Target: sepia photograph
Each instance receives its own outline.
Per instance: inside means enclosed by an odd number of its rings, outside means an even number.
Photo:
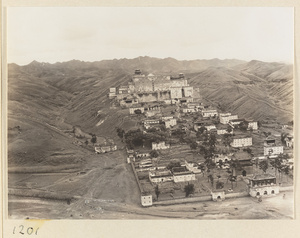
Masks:
[[[291,220],[295,219],[294,202],[294,135],[294,7],[7,7],[7,159],[7,218],[11,220],[26,219],[83,220],[172,220]]]

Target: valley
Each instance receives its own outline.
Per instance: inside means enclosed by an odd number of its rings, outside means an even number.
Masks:
[[[9,218],[92,219],[153,219],[176,218],[221,219],[229,215],[229,219],[272,218],[270,219],[292,218],[293,194],[288,192],[284,205],[281,203],[282,197],[277,198],[279,205],[276,211],[259,212],[263,206],[273,206],[269,204],[260,204],[250,198],[244,198],[240,201],[232,200],[222,203],[188,204],[174,205],[171,209],[167,206],[146,208],[140,206],[140,194],[130,165],[126,161],[127,156],[125,146],[117,135],[116,128],[120,127],[128,129],[140,126],[138,120],[128,116],[128,111],[114,106],[107,96],[109,88],[128,84],[133,71],[138,68],[150,73],[175,74],[183,72],[191,85],[198,88],[201,97],[220,109],[238,114],[242,117],[264,122],[274,122],[285,124],[293,120],[293,88],[292,67],[283,64],[254,61],[248,62],[236,60],[210,60],[178,61],[172,58],[162,59],[143,57],[136,59],[126,59],[94,62],[71,61],[53,64],[34,62],[26,66],[9,65],[8,86],[8,212]],[[87,137],[96,134],[99,142],[101,138],[113,140],[118,147],[118,151],[102,154],[95,154],[92,144],[84,145],[85,139],[75,136],[74,127],[81,128]],[[234,201],[241,205],[237,213],[233,206]],[[218,214],[218,209],[223,209],[225,214]]]

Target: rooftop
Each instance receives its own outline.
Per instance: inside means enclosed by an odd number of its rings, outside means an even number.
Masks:
[[[255,175],[251,178],[249,179],[254,180],[260,180],[271,179],[275,179],[276,177],[272,175],[268,174],[257,174],[259,175]]]
[[[252,158],[252,157],[249,153],[242,151],[235,153],[232,158],[235,159],[240,160],[238,161],[247,160],[251,160]]]

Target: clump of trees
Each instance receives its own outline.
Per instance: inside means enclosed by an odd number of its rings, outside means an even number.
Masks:
[[[194,194],[195,190],[194,184],[190,184],[188,183],[184,188],[185,193],[186,197],[188,197],[192,194]]]
[[[181,167],[181,165],[179,161],[171,161],[167,166],[166,168],[169,170],[171,170],[175,167]]]
[[[136,147],[146,147],[151,148],[153,142],[167,141],[168,135],[168,133],[167,132],[159,131],[148,132],[145,134],[139,129],[135,130],[131,130],[127,132],[124,134],[125,142],[128,148],[133,149]],[[122,131],[120,131],[120,136],[122,133]]]
[[[244,121],[242,121],[239,125],[240,130],[245,131],[247,131],[248,127],[248,122]]]
[[[118,127],[117,129],[116,127],[117,134],[122,140],[123,142],[123,138],[125,134],[125,131],[122,129]]]

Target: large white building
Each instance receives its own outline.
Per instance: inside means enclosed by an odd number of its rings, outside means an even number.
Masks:
[[[236,137],[238,138],[233,138],[233,140],[231,144],[232,147],[243,147],[252,146],[252,137]]]

